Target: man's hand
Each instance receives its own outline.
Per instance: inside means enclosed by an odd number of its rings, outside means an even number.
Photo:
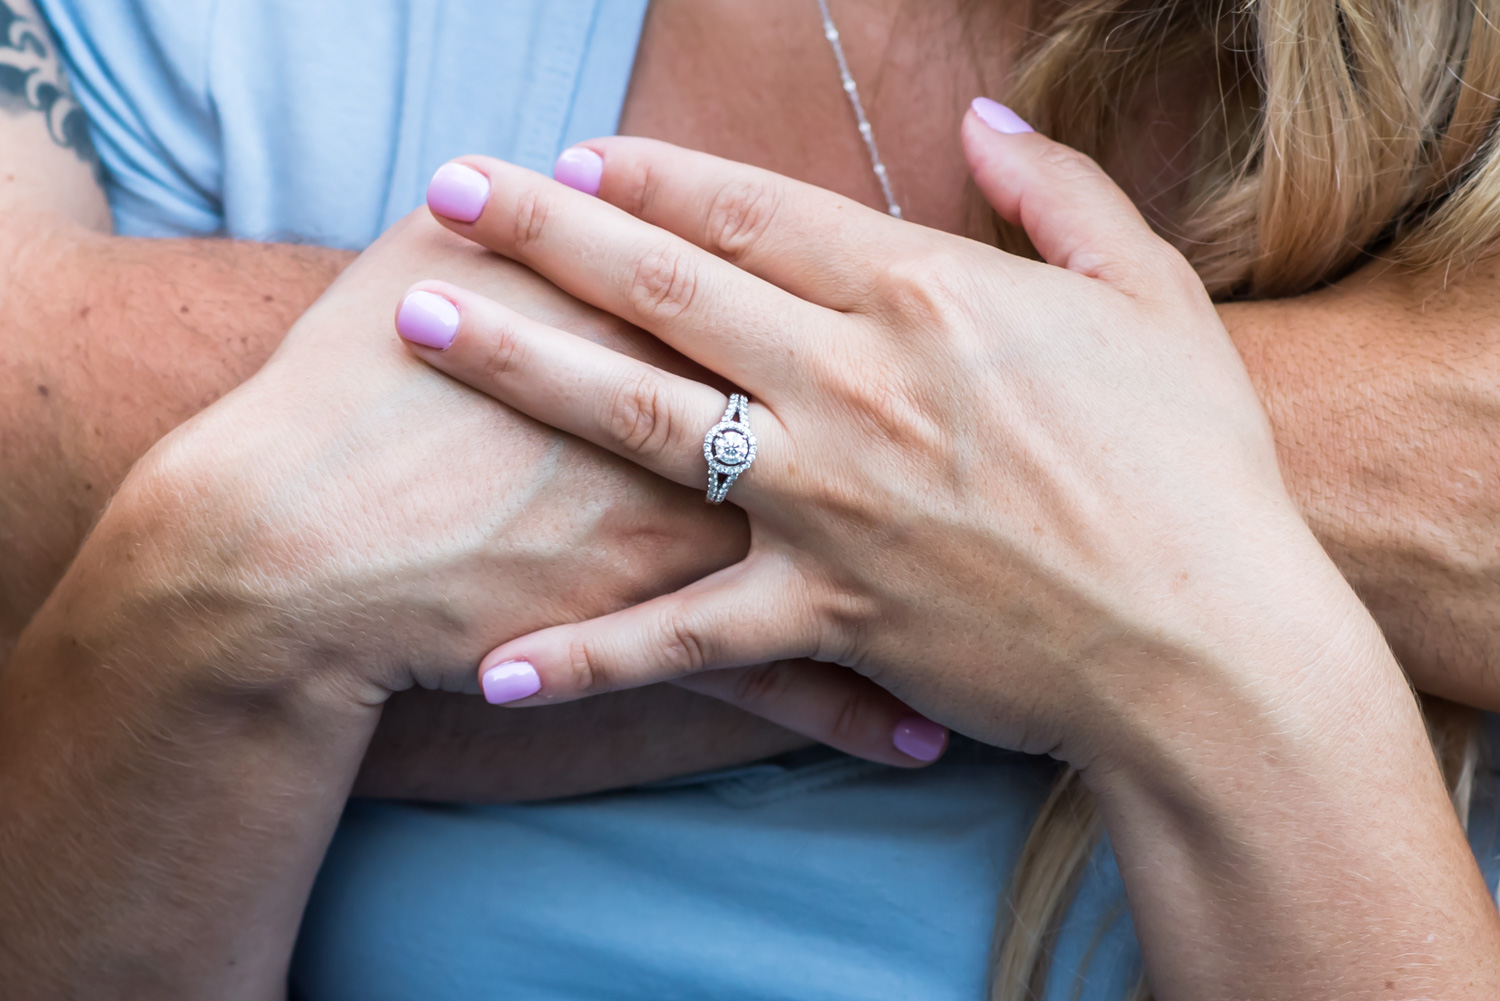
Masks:
[[[0,643],[0,662],[73,559],[85,535],[133,464],[154,442],[257,371],[297,319],[355,256],[345,251],[220,240],[143,240],[114,237],[82,113],[70,97],[55,46],[30,0],[0,0],[0,345]],[[365,795],[484,800],[567,795],[749,761],[806,744],[806,739],[708,697],[660,688],[625,700],[504,720],[467,698],[423,691],[401,694],[380,727],[359,784]],[[439,260],[413,261],[412,279],[443,271]],[[742,701],[773,694],[740,679]]]

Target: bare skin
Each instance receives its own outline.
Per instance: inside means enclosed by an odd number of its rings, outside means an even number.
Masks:
[[[109,751],[129,746],[128,732],[104,732],[96,745],[76,751],[100,766],[77,771],[50,788],[23,772],[4,792],[41,805],[27,817],[28,830],[12,832],[13,858],[57,859],[55,831],[77,829],[68,859],[77,878],[65,887],[83,921],[111,899],[127,908],[110,929],[119,937],[100,943],[118,956],[145,955],[163,993],[184,983],[203,985],[206,995],[275,997],[290,941],[284,930],[303,896],[373,727],[369,713],[342,710],[343,723],[307,740],[280,740],[286,718],[275,716],[276,726],[246,726],[242,712],[227,720],[203,714],[223,707],[219,698],[166,698],[146,668],[172,662],[193,663],[185,653],[219,637],[154,633],[147,638],[109,627],[121,626],[128,614],[103,622],[78,621],[81,611],[97,612],[120,545],[153,524],[150,490],[137,490],[116,508],[74,569],[74,583],[57,593],[5,674],[22,695],[7,712],[10,740],[0,759],[54,761],[59,735],[86,741],[91,733],[67,728],[82,714],[180,740],[151,762],[192,764],[214,750],[218,769],[135,774],[107,814],[117,822],[106,830],[88,821],[102,814],[92,795],[118,774],[110,769]],[[1422,311],[1431,291],[1385,280],[1350,284],[1342,307],[1360,319],[1349,325],[1345,351],[1316,347],[1328,328],[1328,311],[1258,304],[1224,311],[1272,414],[1291,490],[1341,564],[1371,594],[1388,594],[1383,624],[1402,636],[1397,651],[1412,650],[1424,655],[1406,666],[1429,688],[1464,696],[1478,705],[1497,705],[1492,667],[1499,557],[1485,542],[1500,537],[1494,497],[1471,494],[1471,503],[1447,510],[1434,505],[1428,466],[1447,475],[1469,469],[1477,483],[1491,483],[1499,380],[1493,311],[1482,289],[1447,293],[1447,314]],[[44,547],[42,571],[27,570],[16,621],[31,615],[50,576],[70,560],[101,501],[78,496],[78,481],[108,494],[144,447],[167,426],[234,386],[283,336],[288,301],[307,302],[344,262],[330,255],[315,278],[302,273],[288,248],[229,249],[226,254],[263,254],[266,281],[303,282],[301,297],[276,288],[276,304],[265,304],[266,285],[239,280],[236,258],[203,279],[223,287],[198,287],[199,300],[148,302],[159,272],[179,265],[199,244],[181,244],[175,255],[117,279],[99,271],[86,272],[95,289],[118,297],[98,301],[90,315],[117,318],[133,290],[149,310],[127,322],[105,328],[76,323],[84,306],[5,332],[17,353],[7,352],[6,390],[0,395],[5,447],[63,429],[119,426],[132,443],[105,457],[86,457],[54,481],[46,448],[27,447],[14,453],[24,472],[0,485],[28,481],[30,493],[8,507],[3,531],[26,532],[26,521],[11,521],[11,509],[31,518],[64,504],[72,514]],[[627,128],[684,142],[674,129],[702,128],[690,143],[794,173],[809,174],[826,137],[848,135],[847,148],[829,154],[840,166],[812,179],[872,203],[873,187],[828,62],[821,56],[782,65],[756,54],[777,51],[784,22],[770,8],[756,25],[733,20],[744,5],[702,3],[694,36],[674,39],[670,30],[685,25],[685,0],[661,0],[652,18],[626,120]],[[134,397],[103,365],[70,391],[66,416],[41,404],[30,371],[9,359],[61,355],[59,340],[75,346],[76,355],[92,352],[95,341],[119,344],[148,365],[159,349],[157,328],[188,307],[206,341],[234,316],[247,330],[247,352],[233,373],[217,357],[204,358],[190,389],[154,402]],[[25,203],[57,224],[64,255],[95,239],[133,252],[133,262],[153,247],[87,234],[80,227],[99,225],[100,203],[88,169],[68,150],[49,149],[47,132],[22,130],[0,142],[0,175],[30,170]],[[512,796],[515,768],[476,750],[474,740],[504,745],[505,732],[488,731],[496,716],[480,711],[455,724],[462,733],[431,759],[431,772],[393,779],[394,788],[461,795]],[[236,892],[177,918],[212,948],[191,957],[197,966],[173,966],[185,957],[161,954],[141,940],[162,941],[150,920],[152,899],[180,899],[219,881],[196,855],[172,849],[195,843],[197,852],[239,861],[228,868]],[[142,859],[156,825],[170,819],[186,841],[160,843],[160,859],[174,863],[172,879],[154,887],[133,886],[109,859]],[[73,663],[80,678],[109,667],[140,668],[112,674],[118,682],[141,678],[140,688],[60,691],[50,664]],[[23,287],[49,308],[77,290],[49,291],[49,282],[81,273],[38,266],[34,272],[7,270],[9,299]],[[248,787],[235,776],[266,773],[266,763],[295,765],[316,759],[327,767],[318,775],[297,775],[294,789]],[[783,83],[807,101],[791,121],[748,96],[759,81]],[[922,208],[915,202],[917,218],[964,232],[972,218],[964,201]],[[856,43],[857,8],[843,13],[857,72],[880,62],[881,46]],[[55,925],[47,930],[55,963],[45,976],[69,970],[66,947],[82,929]],[[675,77],[682,50],[719,37],[719,48],[703,48],[695,87]],[[1353,443],[1375,426],[1387,447],[1386,459],[1350,463]],[[1418,373],[1406,387],[1375,381],[1358,394],[1340,388],[1361,385],[1361,374],[1395,367]],[[934,192],[942,177],[963,170],[956,143],[951,163],[944,154],[914,158],[936,164]],[[221,827],[223,818],[272,806],[266,826]],[[912,161],[888,140],[889,154],[904,190],[912,186]],[[7,228],[12,256],[25,269],[21,248],[38,242]],[[118,658],[79,653],[74,641],[129,652]],[[1427,588],[1421,613],[1409,581],[1420,566]],[[704,110],[734,90],[734,116]],[[1459,426],[1413,441],[1407,429]],[[882,135],[903,134],[873,105]],[[407,746],[419,744],[422,723],[405,726]],[[187,812],[175,790],[203,792]],[[458,781],[451,777],[478,760],[489,765]],[[779,134],[798,154],[776,159]],[[1441,509],[1460,524],[1436,524],[1430,512]],[[1464,616],[1444,614],[1450,601],[1468,610]],[[271,858],[295,859],[295,865],[263,867]],[[1358,337],[1365,330],[1390,330],[1392,337]],[[892,33],[872,19],[874,41]],[[1403,338],[1407,322],[1428,336]],[[1378,510],[1380,531],[1371,532],[1370,512]],[[516,713],[504,716],[503,731],[514,729]],[[254,921],[225,921],[225,915],[254,915]],[[204,725],[174,729],[186,717]],[[288,802],[307,805],[293,817]],[[955,127],[964,93],[952,109]]]
[[[1373,622],[1286,496],[1268,421],[1198,278],[1094,164],[1038,135],[996,131],[975,113],[963,130],[977,181],[999,213],[1025,228],[1049,267],[888,217],[778,176],[667,145],[623,138],[593,142],[605,173],[596,197],[480,156],[462,162],[489,177],[490,200],[480,218],[449,223],[458,231],[646,329],[747,390],[761,457],[734,486],[752,526],[748,559],[657,600],[589,622],[560,625],[500,646],[484,663],[528,664],[541,684],[515,705],[544,704],[773,657],[808,656],[846,665],[889,686],[934,718],[987,743],[1067,760],[1098,797],[1157,998],[1492,997],[1500,987],[1500,922],[1438,774],[1414,698]],[[457,328],[444,342],[413,341],[413,353],[473,387],[682,483],[696,477],[685,448],[723,399],[716,389],[588,343],[459,287],[433,281],[415,288],[453,303]]]
[[[7,319],[0,368],[0,534],[0,606],[0,661],[62,575],[91,526],[132,465],[155,441],[259,370],[293,323],[356,256],[345,251],[222,240],[140,240],[110,236],[108,212],[89,148],[57,141],[43,113],[25,104],[0,110],[0,301]],[[807,739],[710,697],[662,686],[621,701],[501,721],[480,702],[441,692],[403,692],[389,707],[358,785],[363,795],[438,800],[517,800],[578,794],[749,761],[806,745]],[[442,259],[435,254],[407,278],[418,278]],[[5,9],[32,14],[30,6],[11,1]]]
[[[1287,483],[1321,538],[1376,613],[1418,687],[1472,705],[1500,709],[1496,654],[1500,629],[1500,499],[1492,489],[1500,459],[1488,445],[1500,431],[1500,329],[1490,321],[1500,303],[1500,281],[1487,265],[1453,282],[1372,273],[1299,301],[1229,305],[1220,309],[1274,421]],[[19,556],[0,567],[0,653],[49,592],[124,471],[156,438],[257,370],[294,320],[351,258],[341,251],[214,241],[144,242],[92,236],[108,217],[91,168],[51,141],[39,115],[0,116],[9,139],[0,150],[0,205],[33,213],[0,230],[0,255],[16,264],[3,291],[9,315],[30,318],[5,334],[9,349],[0,363],[0,428],[0,461],[21,473],[0,483],[0,543]],[[656,0],[648,24],[621,130],[706,150],[812,181],[873,205],[879,199],[810,3],[738,4]],[[998,9],[972,33],[999,42],[982,65],[933,57],[968,25],[943,6],[859,1],[834,4],[902,198],[913,218],[935,227],[983,236],[989,213],[969,191],[954,130],[971,93],[1005,77],[1016,12]],[[485,756],[473,739],[491,717],[440,696],[414,695],[398,701],[400,752],[377,756],[403,772],[392,794],[484,796],[501,768],[456,769],[448,748]],[[791,737],[690,695],[662,694],[671,715],[689,707],[713,715],[706,733],[740,732],[748,757],[791,746]],[[745,58],[761,36],[790,47],[786,61]],[[420,752],[434,766],[426,783],[407,755]],[[412,739],[427,723],[430,698],[434,741]],[[381,793],[380,773],[369,774],[363,791]]]

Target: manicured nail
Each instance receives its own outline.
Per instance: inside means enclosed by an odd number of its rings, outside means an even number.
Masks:
[[[431,210],[438,215],[463,223],[472,223],[480,217],[488,200],[490,192],[490,181],[484,174],[459,163],[448,163],[437,170],[428,187],[427,202]]]
[[[489,668],[482,674],[482,687],[486,699],[490,704],[503,705],[521,700],[536,694],[541,689],[541,681],[535,668],[527,661],[508,661]]]
[[[596,196],[600,189],[604,167],[604,162],[601,156],[593,151],[582,147],[573,147],[563,152],[557,161],[554,170],[554,179],[570,187],[590,195]]]
[[[417,291],[409,294],[403,301],[398,311],[396,326],[399,335],[405,340],[414,344],[438,350],[446,350],[452,343],[459,329],[460,315],[455,305],[447,299],[427,291]]]
[[[945,751],[949,736],[948,729],[922,716],[909,716],[900,721],[895,728],[893,735],[893,745],[902,753],[918,761],[935,762]]]
[[[1003,134],[1016,134],[1034,132],[1033,128],[1012,110],[1004,105],[985,97],[978,97],[972,103],[971,108],[986,125]]]

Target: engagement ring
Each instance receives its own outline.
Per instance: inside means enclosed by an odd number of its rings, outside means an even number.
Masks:
[[[742,394],[732,394],[721,422],[710,430],[704,439],[704,455],[709,467],[707,501],[713,504],[721,504],[739,475],[749,468],[756,456],[758,443],[748,424],[749,410],[749,398]]]

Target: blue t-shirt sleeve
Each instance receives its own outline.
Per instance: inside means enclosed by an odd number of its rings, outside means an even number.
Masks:
[[[173,0],[171,17],[161,17],[161,6],[140,0],[37,0],[58,39],[77,98],[91,121],[92,137],[105,169],[107,191],[119,234],[143,236],[200,236],[222,231],[221,172],[217,150],[217,124],[208,90],[208,55],[215,0]]]

